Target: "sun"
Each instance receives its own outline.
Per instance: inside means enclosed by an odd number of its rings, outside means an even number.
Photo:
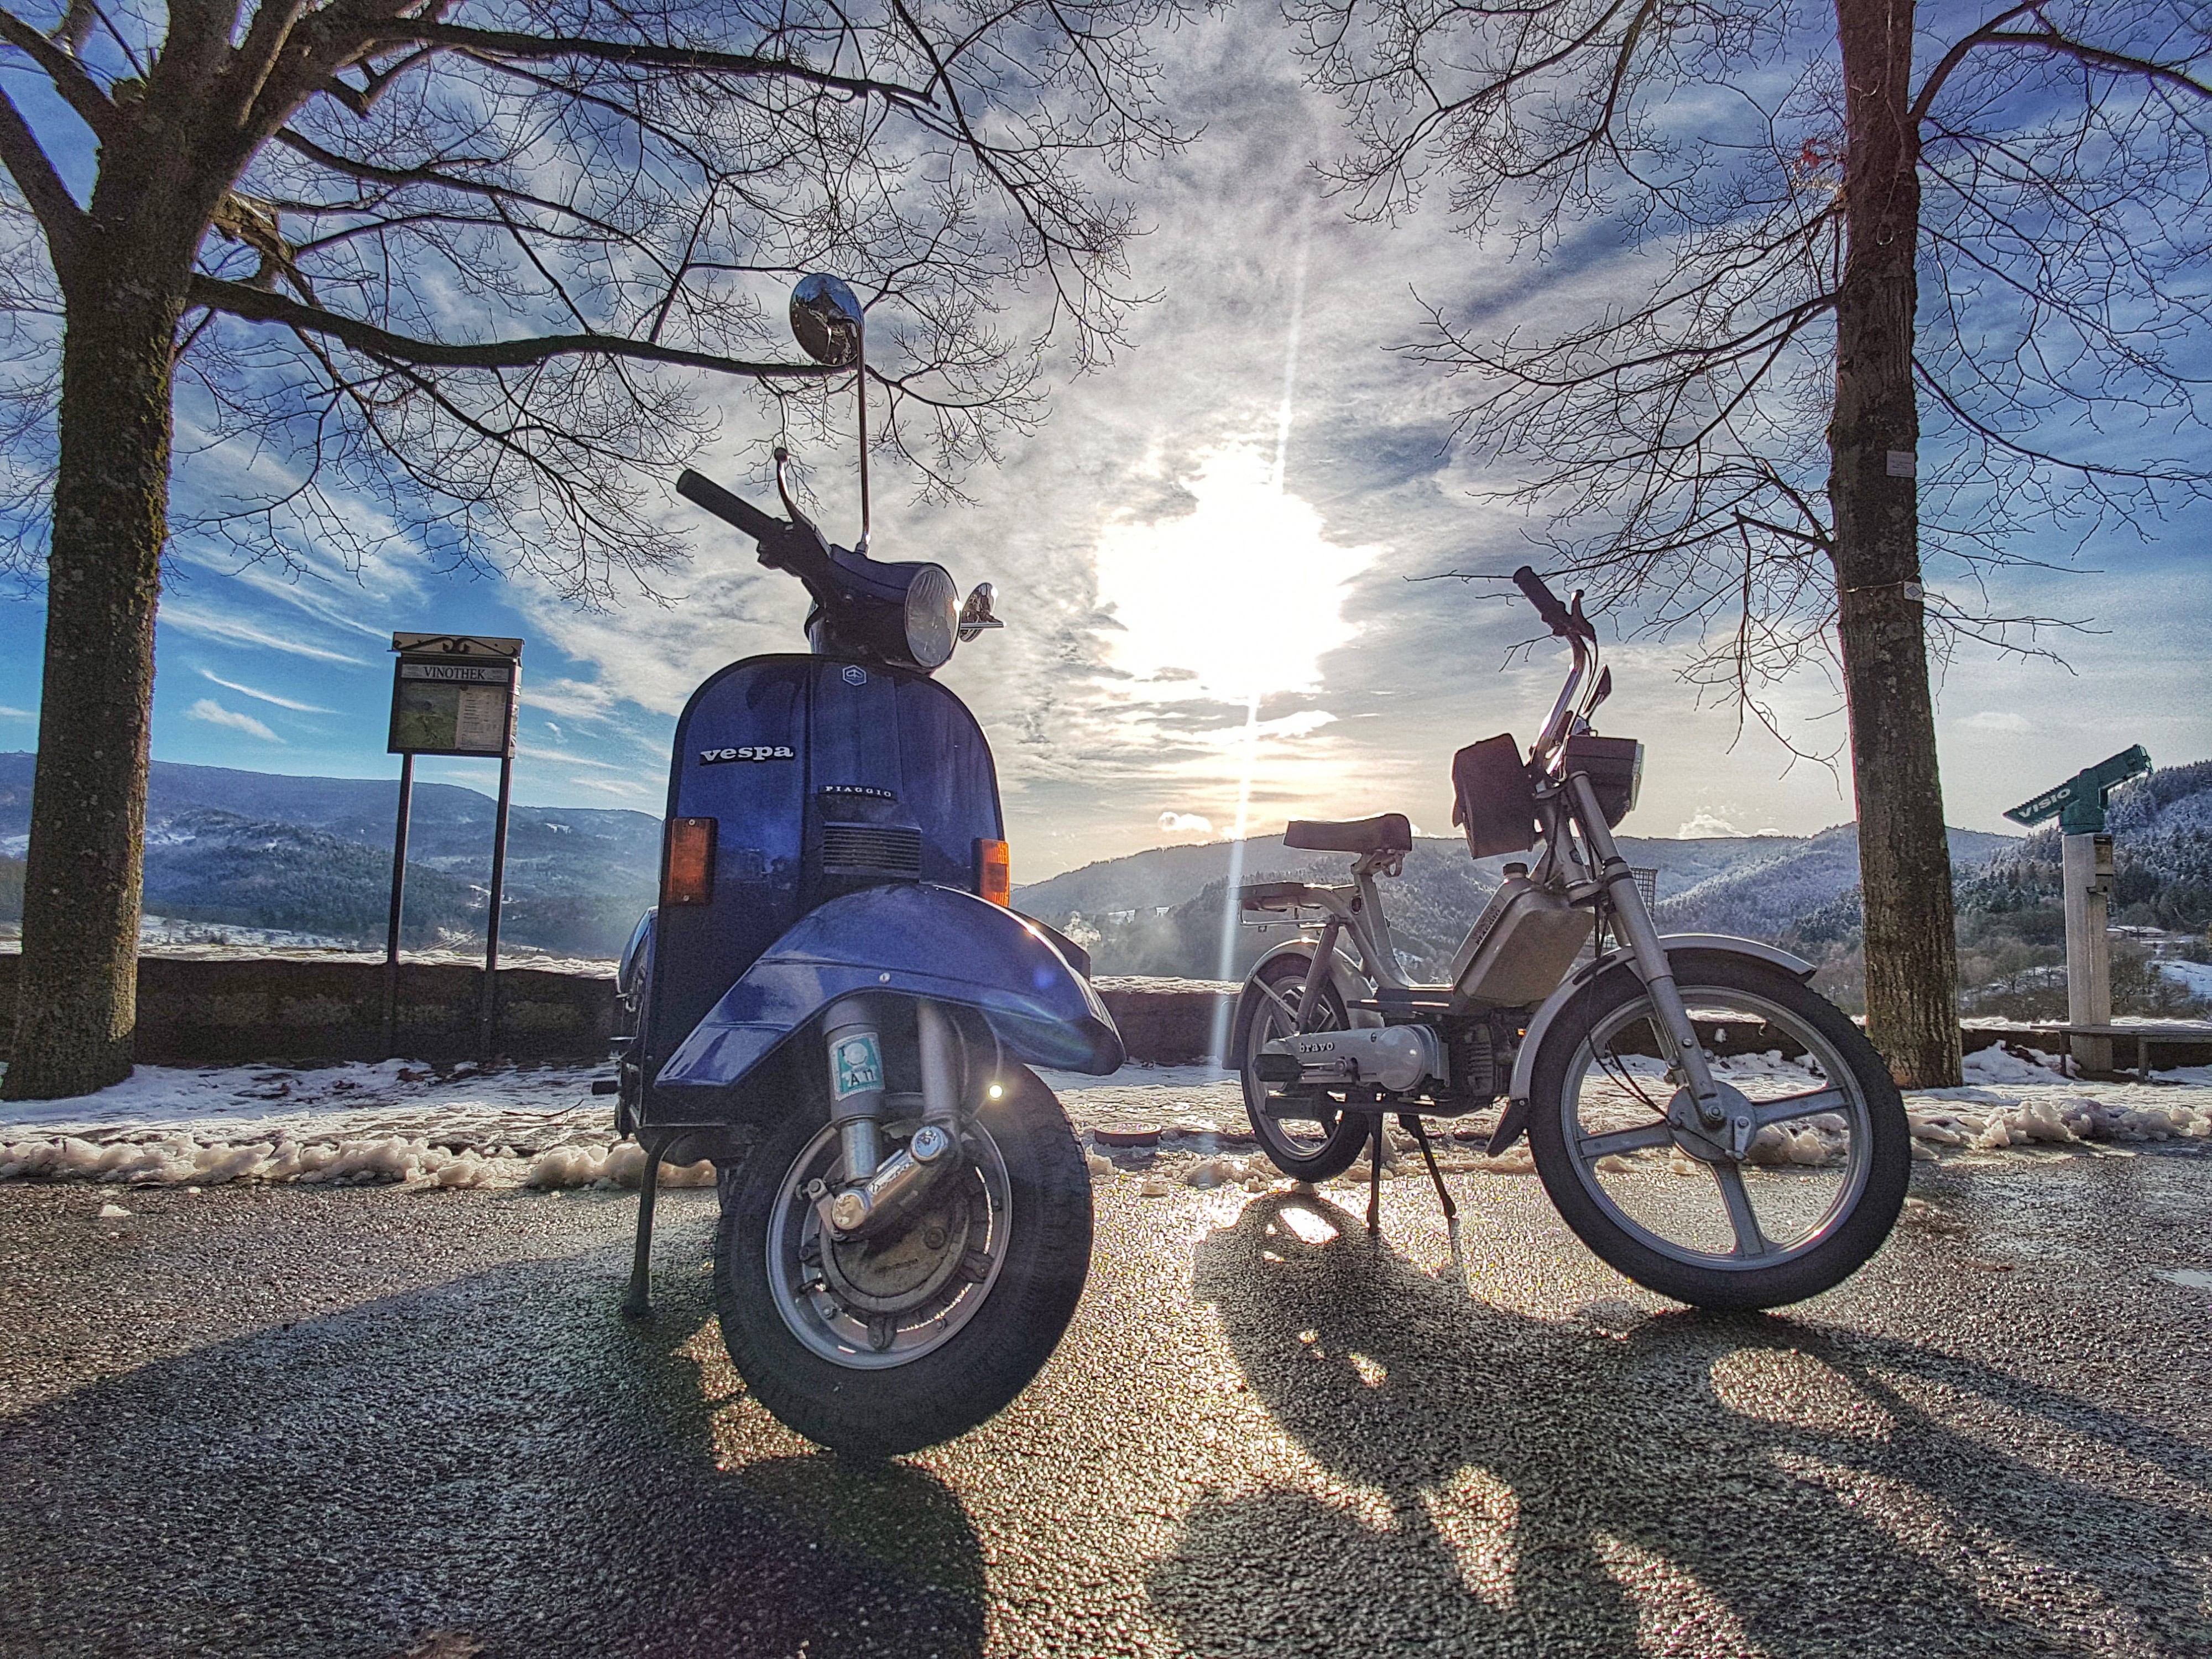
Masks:
[[[1267,456],[1255,447],[1231,447],[1203,455],[1187,486],[1194,505],[1180,518],[1110,525],[1100,535],[1097,550],[1097,590],[1124,630],[1111,636],[1113,664],[1137,680],[1182,687],[1181,694],[1237,702],[1277,692],[1321,690],[1322,657],[1351,643],[1359,630],[1342,614],[1346,586],[1382,554],[1381,547],[1343,547],[1328,539],[1320,514],[1307,501],[1281,489]]]

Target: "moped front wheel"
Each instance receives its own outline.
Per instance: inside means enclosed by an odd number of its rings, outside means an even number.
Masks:
[[[1000,1079],[1000,1098],[985,1102],[963,1127],[960,1163],[937,1179],[923,1205],[891,1233],[853,1240],[832,1237],[806,1188],[818,1179],[835,1188],[842,1152],[823,1105],[815,1102],[765,1135],[740,1166],[725,1173],[715,1264],[717,1304],[725,1346],[755,1398],[790,1429],[838,1452],[872,1458],[907,1453],[958,1436],[996,1414],[1030,1383],[1055,1348],[1079,1302],[1087,1273],[1093,1221],[1091,1182],[1080,1146],[1056,1098],[1031,1073],[1016,1066]],[[892,1126],[884,1151],[894,1151],[915,1125]]]
[[[1686,1080],[1661,1036],[1661,1024],[1640,980],[1624,964],[1595,979],[1552,1022],[1533,1068],[1528,1127],[1537,1170],[1561,1218],[1593,1251],[1631,1279],[1666,1297],[1713,1310],[1756,1309],[1796,1302],[1835,1286],[1858,1269],[1884,1243],[1902,1206],[1911,1169],[1910,1130],[1898,1090],[1873,1046],[1845,1016],[1790,973],[1758,959],[1707,951],[1674,958],[1677,982],[1731,1116],[1748,1115],[1756,1130],[1743,1156],[1732,1155],[1723,1135],[1669,1121],[1668,1112]]]

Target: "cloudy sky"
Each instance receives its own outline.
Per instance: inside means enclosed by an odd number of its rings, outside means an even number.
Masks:
[[[1454,387],[1387,352],[1418,329],[1417,299],[1568,307],[1607,291],[1603,267],[1541,273],[1459,239],[1432,213],[1392,228],[1348,225],[1310,172],[1340,142],[1334,110],[1303,88],[1279,30],[1249,9],[1179,36],[1173,75],[1204,137],[1145,181],[1138,281],[1162,296],[1133,319],[1131,348],[1111,367],[1060,386],[1045,426],[969,482],[974,505],[917,509],[890,486],[876,503],[876,552],[943,562],[962,586],[994,581],[1006,628],[962,649],[941,677],[977,710],[998,753],[1018,881],[1169,841],[1278,829],[1287,817],[1404,811],[1427,833],[1449,833],[1451,751],[1501,730],[1529,738],[1556,690],[1559,661],[1508,589],[1410,580],[1455,566],[1503,570],[1527,558],[1524,522],[1474,497],[1486,475],[1448,443]],[[155,758],[301,774],[394,776],[383,750],[393,629],[520,634],[528,640],[517,797],[531,803],[660,808],[672,719],[699,678],[736,656],[799,647],[803,593],[752,563],[749,544],[674,501],[697,552],[668,604],[580,611],[533,585],[443,575],[398,555],[360,571],[294,574],[181,546],[162,605],[154,741]],[[1965,647],[1942,670],[1939,722],[1950,822],[2002,830],[2002,810],[2132,741],[2166,764],[2212,757],[2212,597],[2201,517],[2169,523],[2149,546],[2114,540],[2065,572],[2029,571],[1996,584],[1993,608],[2087,619],[2057,664]],[[1677,674],[1693,642],[1644,639],[1624,617],[1603,730],[1644,739],[1647,774],[1632,831],[1657,836],[1814,830],[1850,817],[1848,782],[1699,702]],[[35,597],[0,599],[0,750],[33,747],[42,615]],[[1774,688],[1776,709],[1814,747],[1841,738],[1836,697],[1824,679]],[[755,418],[733,401],[720,473],[759,494],[734,463]],[[490,788],[492,763],[429,761],[424,775]],[[829,478],[824,525],[848,541],[858,518]]]

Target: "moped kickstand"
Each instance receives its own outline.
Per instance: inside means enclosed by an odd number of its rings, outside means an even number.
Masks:
[[[1444,1181],[1425,1126],[1417,1114],[1401,1114],[1399,1118],[1400,1127],[1415,1139],[1438,1197],[1446,1227],[1452,1268],[1456,1282],[1464,1286],[1466,1283],[1466,1269],[1462,1244],[1458,1210]],[[1376,1148],[1380,1149],[1382,1120],[1379,1115],[1376,1121]],[[1370,1194],[1370,1231],[1375,1227],[1375,1208]]]

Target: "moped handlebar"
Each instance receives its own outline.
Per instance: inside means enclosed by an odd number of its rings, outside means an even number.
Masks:
[[[680,473],[676,486],[678,494],[760,542],[765,542],[791,529],[788,522],[773,517],[702,475],[688,469]]]
[[[1561,603],[1532,567],[1523,565],[1514,572],[1511,579],[1528,599],[1555,635],[1571,640],[1576,638],[1577,631],[1567,607]]]
[[[1531,760],[1548,771],[1562,744],[1579,721],[1587,719],[1595,684],[1589,677],[1595,665],[1596,631],[1582,611],[1580,592],[1576,592],[1571,606],[1562,604],[1533,568],[1525,565],[1514,571],[1512,579],[1555,635],[1568,641],[1573,655],[1571,668],[1551,714],[1531,751]]]

